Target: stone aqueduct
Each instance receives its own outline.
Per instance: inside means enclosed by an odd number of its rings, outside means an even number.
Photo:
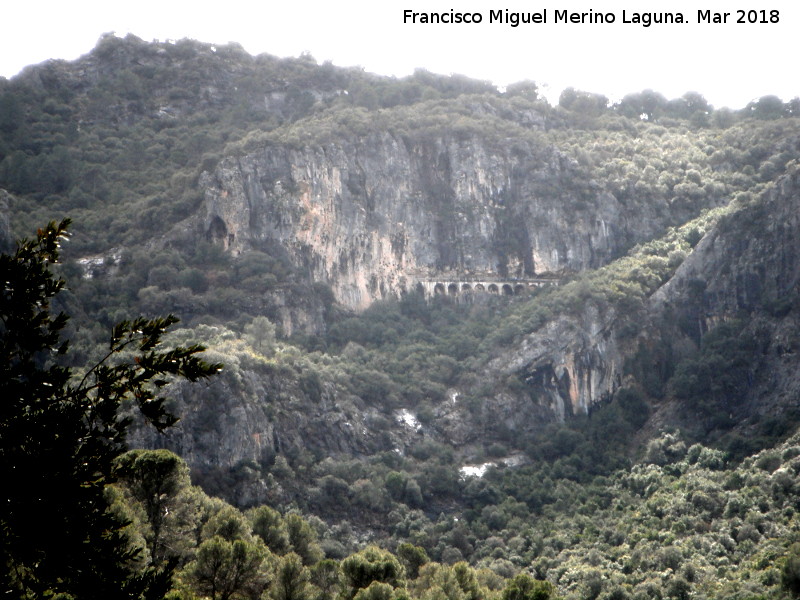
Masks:
[[[456,280],[443,278],[432,280],[422,280],[418,282],[417,288],[427,300],[437,296],[448,296],[458,298],[465,298],[480,294],[490,294],[504,296],[511,296],[520,295],[536,288],[560,284],[558,279],[545,278],[502,280],[489,279],[483,280]]]

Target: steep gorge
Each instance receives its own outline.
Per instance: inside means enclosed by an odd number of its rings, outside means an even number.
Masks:
[[[634,106],[605,106],[588,116],[566,105],[553,107],[529,93],[500,92],[485,83],[421,74],[400,82],[297,58],[251,57],[234,45],[218,47],[189,41],[160,44],[106,36],[92,53],[74,63],[54,62],[28,70],[13,82],[0,81],[0,99],[22,116],[6,127],[0,178],[0,230],[25,236],[29,220],[61,210],[77,212],[74,261],[89,324],[109,326],[120,314],[178,311],[189,328],[218,327],[222,337],[236,338],[256,316],[268,316],[296,346],[283,339],[275,357],[244,348],[220,358],[232,365],[219,381],[200,392],[175,390],[183,423],[165,439],[138,431],[133,442],[143,446],[169,445],[198,468],[228,469],[244,463],[269,464],[275,455],[360,456],[409,451],[424,442],[446,445],[464,454],[499,441],[526,440],[547,424],[590,412],[625,386],[642,384],[627,366],[643,346],[674,349],[678,359],[693,357],[714,325],[735,319],[775,340],[760,347],[764,370],[754,374],[748,396],[756,410],[776,414],[795,397],[797,244],[796,176],[781,177],[800,153],[796,118],[755,119],[756,111],[714,120],[710,106],[688,114],[680,101],[666,103],[645,122]],[[733,202],[737,208],[714,228],[671,254],[653,250],[653,261],[668,265],[647,285],[622,281],[613,301],[598,300],[590,279],[562,305],[539,311],[535,295],[486,302],[494,331],[473,327],[468,305],[459,315],[470,335],[453,335],[449,349],[429,331],[408,339],[382,322],[358,322],[369,307],[411,296],[422,282],[429,294],[433,283],[521,282],[540,278],[580,285],[580,274],[607,266],[712,208]],[[85,269],[109,256],[120,257],[112,269]],[[411,367],[429,377],[420,384],[402,370]],[[657,359],[640,361],[641,369],[661,369]],[[92,339],[84,326],[82,343],[90,356]],[[403,419],[425,415],[419,428]]]
[[[192,483],[243,508],[263,504],[287,514],[275,523],[275,539],[307,520],[327,558],[341,559],[370,543],[394,550],[401,561],[431,560],[397,597],[477,596],[450,578],[474,572],[484,598],[507,596],[500,584],[521,571],[554,584],[567,599],[783,598],[780,583],[795,560],[800,457],[800,146],[798,102],[759,116],[757,104],[732,116],[688,95],[643,113],[629,97],[617,106],[582,92],[553,107],[535,98],[535,87],[499,92],[480,82],[424,74],[398,81],[300,60],[251,57],[234,45],[219,48],[190,41],[159,44],[106,36],[88,58],[33,67],[15,81],[0,80],[0,108],[12,107],[20,119],[0,116],[0,189],[0,248],[65,210],[76,219],[64,263],[53,268],[69,282],[52,308],[70,314],[67,361],[77,379],[106,354],[110,327],[131,315],[177,313],[182,323],[164,339],[168,347],[203,343],[208,360],[225,366],[211,381],[166,383],[167,408],[181,419],[161,434],[146,425],[132,398],[120,407],[134,422],[126,441],[133,448],[166,448],[179,454],[192,470]],[[189,595],[203,546],[223,515],[232,529],[248,519],[192,488],[180,462],[159,452],[160,460],[180,465],[182,482],[177,505],[145,515],[144,504],[130,504],[131,534],[148,543],[159,515],[172,522],[184,579],[173,595]],[[282,575],[290,542],[277,539],[269,570]],[[316,585],[334,563],[327,561],[305,572]],[[115,485],[116,506],[134,488]]]
[[[796,171],[783,178],[752,205],[737,208],[712,226],[681,266],[634,314],[626,314],[623,307],[591,300],[572,311],[567,311],[504,347],[477,374],[454,386],[433,407],[432,419],[424,426],[409,426],[397,412],[367,404],[330,378],[313,394],[303,382],[303,366],[294,374],[284,369],[281,376],[246,369],[238,384],[225,378],[206,393],[194,393],[196,406],[184,414],[184,421],[166,443],[196,465],[227,469],[244,461],[262,462],[267,457],[304,448],[322,456],[349,456],[391,451],[405,452],[427,439],[465,450],[510,435],[524,439],[550,423],[590,412],[599,404],[609,401],[621,387],[641,384],[626,363],[643,347],[674,348],[675,360],[696,354],[702,335],[728,319],[744,318],[744,327],[757,332],[765,340],[759,357],[753,357],[751,382],[736,410],[740,420],[754,414],[775,415],[796,404],[800,383],[797,377],[797,268],[797,203],[800,196],[800,183]],[[694,409],[669,401],[659,407],[659,423],[680,424]],[[703,334],[685,331],[680,325],[700,318]],[[475,404],[476,385],[486,394]],[[698,299],[697,282],[702,281],[706,289]],[[155,438],[137,442],[157,446]]]
[[[788,408],[796,408],[800,385],[797,356],[800,340],[797,334],[798,283],[800,279],[800,249],[797,232],[800,227],[800,175],[793,169],[747,206],[733,207],[705,235],[672,276],[647,299],[632,331],[631,317],[613,305],[601,309],[591,300],[577,314],[563,314],[523,338],[488,364],[485,376],[496,379],[513,376],[526,384],[526,392],[517,396],[516,411],[524,414],[529,397],[537,400],[562,419],[567,415],[590,412],[595,404],[610,399],[622,385],[642,385],[642,373],[626,365],[626,361],[636,359],[643,348],[658,347],[662,357],[644,367],[653,371],[670,372],[666,363],[697,357],[706,335],[723,323],[734,323],[739,335],[753,340],[755,354],[749,357],[748,376],[723,401],[737,423],[755,415],[777,415]],[[692,406],[668,404],[662,408],[666,422],[689,424],[694,413]],[[728,368],[723,361],[717,368]]]

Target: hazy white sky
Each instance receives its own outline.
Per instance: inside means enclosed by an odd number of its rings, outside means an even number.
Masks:
[[[90,51],[103,32],[132,33],[146,40],[191,38],[213,43],[240,42],[248,52],[292,57],[308,51],[319,61],[330,60],[338,66],[361,66],[370,72],[403,77],[419,67],[438,73],[458,73],[503,85],[525,79],[535,80],[552,100],[566,86],[604,94],[615,100],[630,92],[653,89],[672,99],[690,90],[700,92],[716,107],[740,108],[753,99],[772,93],[787,100],[800,95],[800,79],[796,76],[800,30],[800,2],[784,0],[769,2],[714,0],[700,2],[656,0],[598,0],[567,3],[562,0],[372,0],[215,0],[147,0],[107,2],[88,0],[10,1],[0,12],[0,76],[11,77],[27,65],[53,58],[73,59]],[[478,25],[426,25],[403,23],[403,10],[481,12],[484,22]],[[516,26],[488,22],[490,9],[520,12],[547,12],[548,23]],[[623,9],[630,20],[633,12],[682,13],[689,23],[644,26],[623,23]],[[556,9],[577,12],[614,13],[615,24],[553,23]],[[759,11],[779,11],[777,23],[736,24],[737,9]],[[698,9],[731,13],[726,24],[698,24]],[[761,19],[760,13],[744,14]]]

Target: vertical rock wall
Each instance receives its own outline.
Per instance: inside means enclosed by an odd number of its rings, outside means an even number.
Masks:
[[[246,156],[226,158],[213,173],[204,174],[202,181],[206,198],[205,233],[234,253],[276,242],[285,248],[297,268],[313,280],[329,284],[339,302],[353,309],[363,309],[376,299],[399,295],[417,282],[445,273],[457,278],[475,276],[521,278],[579,270],[604,264],[638,237],[646,236],[654,227],[639,215],[625,213],[614,197],[586,179],[574,163],[554,149],[520,142],[490,145],[478,139],[437,138],[412,140],[385,133],[300,149],[274,145]],[[591,211],[580,209],[587,201],[593,204]]]

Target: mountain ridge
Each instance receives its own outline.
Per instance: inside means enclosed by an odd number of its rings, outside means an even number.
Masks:
[[[539,456],[534,446],[549,427],[619,410],[621,396],[651,421],[649,432],[682,425],[681,410],[698,410],[708,428],[696,427],[691,435],[725,438],[731,427],[711,417],[725,411],[689,366],[694,359],[705,369],[719,357],[719,347],[703,348],[706,335],[730,320],[725,335],[769,366],[775,347],[756,330],[761,319],[794,349],[787,315],[794,315],[794,287],[776,284],[798,263],[791,235],[797,223],[779,199],[795,193],[794,166],[800,154],[795,105],[759,100],[741,112],[715,111],[697,93],[669,101],[647,90],[610,105],[600,96],[572,90],[554,107],[539,99],[533,83],[500,92],[484,82],[424,73],[396,81],[303,58],[252,57],[235,45],[217,46],[186,40],[171,44],[108,36],[77,62],[43,64],[1,84],[0,186],[9,190],[9,229],[16,235],[51,213],[74,212],[76,227],[65,270],[75,282],[68,301],[82,317],[75,331],[84,361],[95,353],[101,329],[128,311],[176,312],[230,364],[230,378],[192,399],[176,389],[186,425],[166,440],[141,432],[139,445],[169,444],[200,471],[223,472],[248,463],[267,473],[280,455],[297,462],[413,451],[423,439],[426,453],[449,452],[460,461],[482,460],[490,447]],[[522,279],[556,277],[562,285],[509,297],[473,293],[454,303],[447,297],[418,297],[417,284],[451,277],[458,282],[482,277]],[[740,261],[762,265],[754,273],[724,261],[740,248],[723,229],[760,210],[784,215]],[[780,414],[795,390],[787,351],[781,401],[760,382],[763,399],[735,377],[730,380],[743,419]],[[247,341],[259,318],[269,318],[274,339],[263,352]],[[421,429],[409,428],[397,411],[411,411]],[[708,240],[719,240],[725,249],[712,261]],[[716,365],[733,369],[741,357],[731,355]],[[740,281],[715,276],[725,269],[740,273]],[[698,409],[690,403],[708,392],[710,399]]]
[[[79,61],[46,63],[0,83],[0,245],[67,213],[75,221],[59,270],[69,283],[54,305],[71,315],[69,365],[78,376],[102,358],[110,327],[133,313],[179,315],[183,327],[169,334],[169,345],[205,344],[208,360],[226,365],[209,385],[169,384],[165,389],[180,423],[162,435],[146,427],[131,405],[120,415],[134,417],[126,473],[109,492],[131,517],[130,536],[148,546],[143,565],[159,553],[180,563],[175,598],[202,595],[195,567],[209,548],[250,548],[263,533],[264,577],[294,565],[314,600],[352,593],[319,575],[344,573],[344,560],[400,560],[365,544],[376,543],[400,555],[408,577],[358,591],[357,597],[499,600],[533,577],[542,595],[577,600],[784,598],[791,592],[797,535],[800,311],[800,198],[798,104],[764,97],[741,111],[715,110],[696,92],[671,101],[647,90],[610,105],[602,96],[570,90],[554,106],[542,101],[531,82],[500,92],[484,82],[423,72],[398,81],[300,58],[252,57],[235,45],[215,46],[198,42],[154,43],[108,36]],[[138,460],[170,465],[181,485],[155,499],[170,508],[148,512],[135,480]],[[175,551],[158,542],[161,514]],[[253,511],[245,515],[206,492]]]

